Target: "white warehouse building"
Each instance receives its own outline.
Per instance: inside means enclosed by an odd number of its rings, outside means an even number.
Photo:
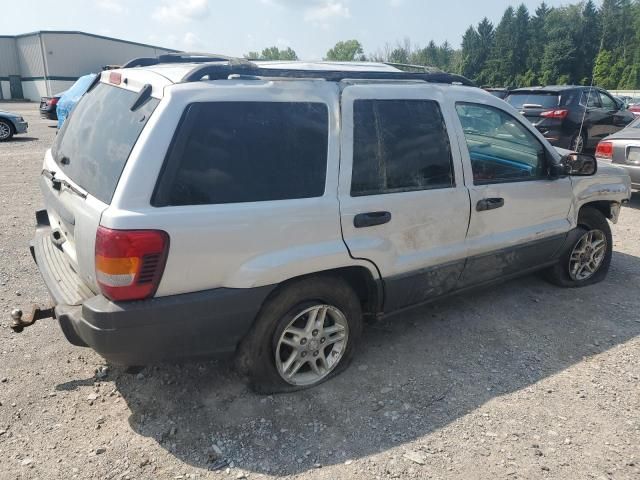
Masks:
[[[0,35],[0,99],[26,99],[37,101],[43,96],[51,96],[67,89],[80,77],[86,74],[101,71],[105,65],[120,65],[135,57],[155,57],[175,50],[76,31],[40,31],[20,35],[10,36]]]

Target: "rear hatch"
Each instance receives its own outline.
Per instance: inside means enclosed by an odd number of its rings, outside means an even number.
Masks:
[[[87,286],[97,294],[98,288],[95,278],[95,239],[102,212],[109,206],[128,158],[139,136],[160,100],[150,97],[140,105],[138,92],[105,83],[98,83],[83,96],[58,134],[53,146],[45,155],[40,185],[52,230],[52,241],[64,252],[64,258]],[[136,101],[139,107],[131,110]]]
[[[552,112],[559,109],[561,98],[558,92],[538,90],[526,91],[519,90],[519,91],[510,93],[505,100],[518,110],[533,124],[537,126],[540,122],[551,119],[548,117],[543,117],[542,114],[546,112]]]

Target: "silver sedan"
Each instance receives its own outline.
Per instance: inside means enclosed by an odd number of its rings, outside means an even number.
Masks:
[[[610,162],[626,169],[631,178],[632,186],[633,189],[640,189],[640,118],[638,118],[624,129],[605,138],[598,145],[596,151],[596,156],[598,160]]]

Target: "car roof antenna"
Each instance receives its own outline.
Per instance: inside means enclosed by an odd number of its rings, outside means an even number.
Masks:
[[[594,59],[594,64],[592,68],[591,82],[588,93],[587,100],[583,114],[581,123],[577,138],[581,138],[589,102],[593,88],[594,83],[595,63]],[[603,41],[606,28],[605,24],[602,34],[600,47],[599,51],[601,51],[603,47]],[[585,146],[583,141],[583,151]]]

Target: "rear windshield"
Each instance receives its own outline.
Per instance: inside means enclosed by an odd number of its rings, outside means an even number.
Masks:
[[[138,93],[101,83],[83,97],[73,111],[72,115],[63,125],[52,148],[52,154],[59,167],[68,177],[93,196],[105,203],[110,203],[127,160],[141,132],[160,101],[151,97],[141,106],[134,111],[130,110],[137,97]]]
[[[519,109],[528,107],[533,108],[537,107],[546,108],[553,108],[559,106],[560,96],[556,93],[545,93],[543,92],[529,93],[522,92],[524,93],[511,93],[505,100],[515,108]]]

